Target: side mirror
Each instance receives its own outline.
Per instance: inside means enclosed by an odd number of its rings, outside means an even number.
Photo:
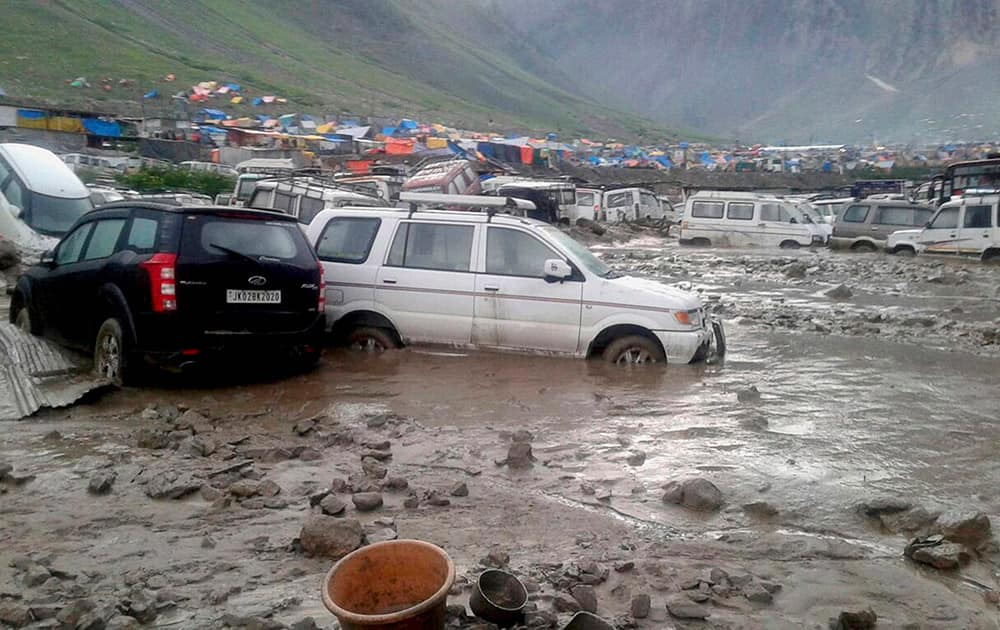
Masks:
[[[547,280],[563,280],[572,276],[572,268],[566,261],[559,259],[549,259],[544,262],[544,267],[543,271],[544,275]]]
[[[40,257],[40,264],[47,267],[52,268],[56,266],[55,255],[54,250],[49,250],[42,253]]]
[[[790,219],[790,223],[793,224],[797,224],[798,222],[796,218],[795,217],[791,217]]]

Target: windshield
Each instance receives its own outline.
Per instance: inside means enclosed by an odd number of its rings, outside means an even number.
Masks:
[[[237,191],[236,198],[242,201],[249,199],[255,188],[256,184],[260,177],[240,177]]]
[[[26,223],[37,232],[48,235],[59,236],[64,235],[76,221],[87,212],[94,208],[93,203],[89,197],[72,199],[55,197],[33,193]]]
[[[610,277],[610,267],[596,256],[588,249],[583,245],[571,237],[555,227],[543,227],[539,230],[558,244],[575,259],[575,261],[582,265],[590,272],[600,277]]]

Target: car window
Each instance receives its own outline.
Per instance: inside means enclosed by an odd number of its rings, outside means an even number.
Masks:
[[[933,229],[953,229],[957,227],[958,223],[958,219],[959,207],[941,209],[933,220],[929,227]]]
[[[135,217],[132,222],[127,239],[126,247],[138,251],[151,250],[155,248],[159,223],[155,219],[140,217]]]
[[[861,223],[865,222],[869,211],[869,207],[864,205],[852,205],[842,214],[842,222]]]
[[[475,226],[467,225],[451,225],[413,222],[400,224],[388,257],[387,265],[391,266],[452,271],[469,271],[471,267],[471,252]]]
[[[594,205],[594,194],[590,192],[578,192],[576,197],[577,205]]]
[[[929,217],[930,213],[928,209],[916,207],[898,206],[878,206],[873,222],[877,224],[899,226],[907,226],[911,227],[924,225]]]
[[[316,246],[317,255],[322,261],[360,264],[367,260],[381,222],[379,218],[354,218],[338,217],[331,220],[325,227]]]
[[[606,204],[608,208],[622,207],[630,205],[632,201],[632,191],[627,192],[608,194]]]
[[[562,258],[536,238],[526,233],[516,230],[502,228],[490,227],[487,232],[486,273],[491,274],[544,278],[544,262],[549,259]]]
[[[303,196],[300,201],[299,214],[298,219],[300,223],[307,224],[311,223],[317,214],[323,210],[325,206],[325,202],[321,199],[311,197]]]
[[[217,256],[227,256],[234,252],[242,256],[273,258],[284,260],[294,259],[301,254],[296,233],[301,234],[300,228],[295,223],[277,222],[265,222],[258,220],[236,220],[209,218],[201,225],[200,244],[204,251]]]
[[[752,203],[728,203],[727,217],[730,219],[743,220],[752,220],[754,207]]]
[[[991,206],[985,205],[967,206],[965,210],[965,215],[963,224],[965,228],[988,228],[992,227],[991,222]]]
[[[271,208],[286,213],[292,213],[294,206],[295,196],[283,192],[275,191],[274,193],[274,197]]]
[[[713,202],[697,201],[692,204],[691,216],[697,218],[709,218],[718,219],[723,217],[724,209],[724,202]]]
[[[126,222],[126,219],[110,219],[106,220],[97,221],[82,260],[93,260],[107,257],[113,254],[117,243]]]
[[[19,180],[15,177],[11,177],[4,188],[3,192],[6,199],[10,204],[17,207],[22,210],[25,210],[25,191]]]
[[[55,259],[57,264],[61,265],[76,262],[79,258],[84,244],[93,226],[93,223],[86,223],[75,230],[62,241],[58,246]]]
[[[779,203],[761,203],[761,221],[772,222],[787,222],[790,218],[790,216]]]
[[[0,186],[2,186],[11,172],[11,170],[3,159],[0,159]]]
[[[657,200],[654,195],[650,193],[640,192],[640,204],[642,207],[653,208],[657,208],[659,205]]]

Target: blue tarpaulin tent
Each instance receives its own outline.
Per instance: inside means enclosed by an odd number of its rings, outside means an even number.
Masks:
[[[224,87],[227,87],[230,91],[239,92],[241,91],[241,86],[238,84],[233,83],[229,83]]]
[[[418,128],[418,124],[414,121],[409,119],[403,119],[399,122],[398,127],[402,130],[414,130]]]
[[[263,103],[263,99],[260,97],[255,97],[252,102],[253,107],[254,106],[259,106]]]
[[[158,91],[154,90],[153,90],[144,94],[142,98],[145,99],[150,99],[157,98],[159,95]]]
[[[201,110],[201,112],[206,118],[214,120],[223,120],[227,118],[227,114],[223,111],[215,109],[210,109],[206,108]]]
[[[381,129],[381,134],[387,136],[392,136],[396,131],[396,127],[390,126],[386,126]]]
[[[18,118],[21,118],[29,120],[35,120],[44,119],[46,116],[45,112],[36,110],[18,109],[17,114]]]
[[[121,137],[121,130],[118,122],[110,122],[92,118],[82,118],[82,124],[85,130],[90,134],[105,137]]]

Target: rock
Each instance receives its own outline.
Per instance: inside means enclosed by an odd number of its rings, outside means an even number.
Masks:
[[[216,541],[210,536],[205,536],[200,543],[200,547],[204,549],[214,549],[216,546]]]
[[[845,611],[841,612],[838,618],[831,621],[830,626],[831,630],[871,630],[876,627],[877,619],[877,614],[870,609],[865,611],[853,612]]]
[[[368,428],[380,428],[384,426],[388,423],[389,418],[389,414],[378,414],[367,419],[366,424]]]
[[[298,459],[301,461],[317,461],[322,459],[323,457],[322,453],[316,449],[311,447],[304,447],[298,454]]]
[[[509,446],[507,458],[503,461],[509,468],[518,469],[523,469],[531,467],[535,459],[532,453],[532,448],[530,442],[514,442]]]
[[[235,496],[243,498],[247,498],[255,496],[259,493],[261,482],[251,479],[241,479],[230,485],[228,489],[229,493]]]
[[[346,509],[346,503],[338,497],[334,495],[327,495],[319,502],[319,506],[323,513],[331,516],[335,516],[343,513]]]
[[[773,600],[773,596],[771,592],[764,587],[761,583],[756,580],[752,580],[748,585],[744,586],[742,590],[745,597],[750,601],[757,603],[770,604]]]
[[[351,488],[347,480],[340,478],[334,478],[331,482],[330,487],[330,491],[334,493],[341,494],[346,494],[351,492]]]
[[[570,593],[573,598],[579,605],[581,610],[593,613],[597,612],[598,603],[596,594],[592,586],[583,584],[574,586],[571,590]]]
[[[20,628],[33,622],[33,618],[28,608],[24,606],[11,602],[0,602],[0,623],[13,628]],[[0,241],[1,246],[5,241]]]
[[[376,479],[384,479],[387,475],[388,470],[382,463],[375,459],[370,457],[366,457],[362,459],[362,469],[367,476]]]
[[[148,595],[141,589],[134,589],[121,607],[123,611],[143,624],[150,624],[157,616],[157,611],[155,598]]]
[[[555,595],[552,600],[552,608],[558,613],[574,613],[580,610],[579,604],[573,599],[560,595]]]
[[[824,295],[831,299],[838,300],[845,300],[853,297],[853,293],[844,283],[837,286],[824,292]]]
[[[200,492],[202,499],[209,502],[214,502],[223,496],[223,491],[207,484],[206,484],[201,487]]]
[[[62,609],[58,614],[56,618],[62,627],[76,628],[84,616],[95,608],[94,602],[89,599],[79,599]]]
[[[509,553],[499,548],[493,548],[481,562],[484,566],[498,569],[502,569],[508,566],[510,561]]]
[[[369,449],[361,454],[362,459],[366,458],[371,458],[383,462],[388,460],[392,458],[392,453],[388,450],[383,450]]]
[[[381,485],[379,481],[370,477],[363,473],[352,473],[349,477],[348,483],[351,489],[354,493],[361,492],[377,492],[381,490]]]
[[[164,449],[170,446],[170,440],[166,431],[154,428],[143,427],[136,433],[137,447],[154,450]]]
[[[651,610],[651,597],[647,594],[639,594],[632,597],[630,607],[631,616],[636,619],[644,619],[648,617]]]
[[[12,242],[8,240],[0,240],[0,270],[6,270],[11,269],[20,264],[21,260],[20,252],[17,246]]]
[[[177,499],[197,491],[201,488],[202,482],[194,477],[191,473],[169,470],[153,476],[147,483],[145,490],[148,497],[155,499]]]
[[[379,508],[383,505],[383,499],[381,493],[375,492],[363,492],[352,495],[352,501],[358,511],[365,512],[372,511]]]
[[[434,490],[427,493],[424,500],[429,505],[437,507],[442,507],[450,505],[450,500],[442,496],[438,491]]]
[[[582,494],[590,496],[595,495],[596,491],[595,487],[591,484],[587,482],[582,482],[580,486],[580,491],[581,489]]]
[[[269,509],[283,509],[289,506],[289,502],[286,498],[279,496],[269,497],[263,498],[263,507]]]
[[[292,428],[293,433],[299,436],[304,436],[315,430],[317,424],[315,419],[311,419],[297,422]]]
[[[383,488],[387,490],[398,491],[406,490],[409,486],[408,481],[402,477],[390,477],[383,483]]]
[[[911,502],[897,497],[881,497],[858,505],[858,511],[870,517],[877,517],[885,513],[902,512],[910,509],[912,506]]]
[[[470,494],[466,482],[457,482],[452,488],[450,492],[451,496],[456,497],[466,497]]]
[[[301,530],[299,537],[303,549],[308,555],[337,560],[360,547],[362,543],[363,531],[360,522],[354,519],[340,519],[324,515],[313,514],[308,516]]]
[[[779,510],[769,503],[765,501],[758,501],[745,504],[742,507],[745,513],[751,516],[759,518],[770,518],[779,514]]]
[[[320,629],[313,617],[306,617],[294,623],[290,626],[290,630],[320,630]]]
[[[398,534],[394,523],[390,518],[387,522],[382,522],[376,521],[363,527],[367,543],[369,544],[398,539]]]
[[[632,571],[635,567],[635,563],[632,561],[622,561],[614,563],[614,571],[621,573],[628,572]]]
[[[690,598],[683,596],[676,596],[667,601],[666,606],[668,612],[674,617],[680,619],[699,619],[704,620],[709,616],[709,612],[706,608],[691,601]]]
[[[264,480],[257,485],[256,494],[265,497],[273,497],[281,493],[281,488],[277,483],[271,480]]]
[[[419,497],[415,494],[411,494],[403,501],[404,508],[411,509],[415,509],[419,507],[421,502]]]
[[[178,445],[178,454],[193,457],[205,457],[210,455],[216,451],[216,443],[209,438],[195,435],[183,439]]]
[[[989,518],[984,514],[980,512],[949,510],[940,515],[937,519],[935,527],[947,540],[964,544],[975,548],[991,538],[991,524]]]
[[[918,506],[902,512],[894,512],[881,514],[879,518],[883,526],[887,530],[894,533],[907,532],[912,532],[925,529],[937,519],[937,514],[930,513],[922,507]]]
[[[135,630],[140,628],[140,623],[134,618],[130,616],[121,614],[116,614],[106,621],[105,630]]]
[[[803,262],[791,262],[784,267],[782,271],[785,276],[791,278],[805,278],[808,269],[808,265]]]
[[[702,511],[715,511],[723,504],[722,493],[713,483],[703,478],[692,478],[679,482],[671,482],[665,487],[666,491],[663,497],[663,502],[679,504],[690,509]]]
[[[44,584],[52,575],[48,569],[41,565],[33,562],[25,571],[24,580],[25,584],[30,587],[35,587]]]
[[[936,568],[944,570],[956,569],[963,563],[969,560],[969,556],[961,544],[946,542],[941,534],[922,538],[916,538],[909,543],[904,551],[904,555],[916,562],[927,564]]]
[[[646,457],[646,453],[640,450],[635,450],[630,452],[626,459],[627,464],[631,466],[637,467],[641,466],[645,463]]]
[[[602,488],[597,490],[595,494],[596,501],[609,502],[613,496],[612,488]]]
[[[760,393],[756,386],[751,386],[749,388],[737,391],[737,401],[743,403],[752,403],[759,402],[761,398]]]
[[[95,495],[103,495],[109,493],[116,479],[117,475],[115,471],[111,470],[107,470],[98,473],[89,480],[88,487],[88,492]]]

